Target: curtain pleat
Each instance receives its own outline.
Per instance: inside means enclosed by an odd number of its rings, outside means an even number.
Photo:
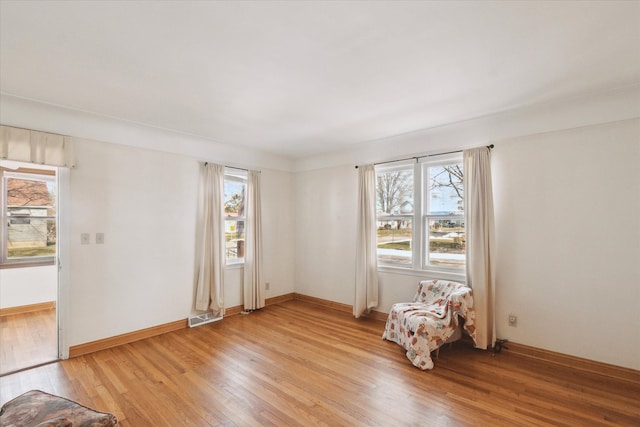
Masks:
[[[255,310],[265,306],[265,298],[262,279],[262,230],[261,209],[260,186],[260,172],[254,171],[248,171],[247,184],[247,190],[245,200],[245,243],[244,266],[244,310]]]
[[[353,313],[356,318],[370,311],[378,305],[378,285],[376,239],[376,189],[375,170],[373,165],[359,166],[358,208],[356,254],[355,300],[353,307]]]
[[[74,144],[70,137],[61,135],[18,128],[7,126],[0,126],[0,159],[17,161],[54,166],[71,168],[75,167],[75,159]]]
[[[476,313],[476,344],[478,348],[486,349],[494,346],[496,340],[495,323],[495,233],[490,158],[490,149],[486,147],[481,147],[463,151],[466,237],[467,250],[466,255],[466,277],[467,285],[473,289],[474,306]]]
[[[197,271],[196,301],[195,308],[204,311],[211,310],[220,317],[224,315],[223,291],[224,287],[224,273],[226,261],[225,254],[225,235],[223,205],[224,193],[224,166],[209,163],[202,166],[201,173],[201,199],[198,209],[198,223],[200,243]]]

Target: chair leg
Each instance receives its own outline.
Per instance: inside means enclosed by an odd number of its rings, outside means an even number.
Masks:
[[[440,347],[438,347],[435,352],[436,354],[435,353],[435,358],[438,359],[439,357],[439,355]]]

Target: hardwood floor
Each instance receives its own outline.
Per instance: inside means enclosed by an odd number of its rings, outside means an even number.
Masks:
[[[56,360],[58,353],[56,324],[56,308],[52,308],[44,310],[0,316],[0,375],[29,367]]]
[[[640,382],[633,379],[615,379],[522,356],[505,351],[495,356],[462,343],[443,348],[433,370],[421,371],[413,367],[399,345],[380,339],[384,324],[374,319],[354,319],[350,314],[299,301],[290,301],[263,309],[246,316],[233,316],[219,322],[166,334],[0,378],[0,398],[3,402],[31,389],[38,389],[70,398],[91,407],[116,414],[123,426],[218,426],[287,425],[371,426],[532,425],[640,425]]]

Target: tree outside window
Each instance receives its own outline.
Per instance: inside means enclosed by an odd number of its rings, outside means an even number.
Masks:
[[[425,223],[429,233],[425,233],[425,247],[429,249],[425,251],[424,264],[432,267],[465,268],[465,252],[464,201],[463,187],[464,177],[461,163],[450,163],[441,165],[425,165],[428,182],[426,190],[426,206]]]
[[[464,187],[464,176],[460,156],[446,158],[428,159],[424,162],[398,165],[376,167],[377,247],[379,265],[418,269],[459,270],[465,267]]]
[[[386,263],[411,266],[412,262],[412,246],[414,199],[414,180],[412,167],[403,167],[394,169],[384,170],[376,173],[377,237],[378,259],[382,264]]]

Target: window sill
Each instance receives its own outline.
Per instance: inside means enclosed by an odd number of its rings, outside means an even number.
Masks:
[[[56,264],[55,260],[46,260],[48,261],[28,262],[9,262],[0,264],[0,270],[3,269],[26,268],[32,267],[51,266]]]
[[[378,273],[398,275],[411,276],[423,279],[430,278],[434,278],[453,281],[464,284],[466,281],[466,272],[455,272],[438,270],[428,269],[423,270],[419,269],[406,268],[389,266],[378,266]]]
[[[226,269],[229,270],[243,269],[244,267],[244,262],[242,262],[240,263],[226,264]]]

